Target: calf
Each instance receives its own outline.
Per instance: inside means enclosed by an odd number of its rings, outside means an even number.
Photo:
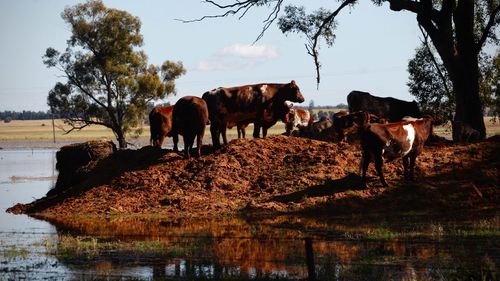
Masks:
[[[313,124],[313,120],[309,111],[308,110],[300,109],[291,109],[288,113],[288,120],[285,124],[286,132],[287,135],[290,135],[294,128],[299,128],[299,130],[302,128],[309,128]]]
[[[179,134],[183,136],[184,144],[184,151],[186,158],[190,158],[190,150],[192,149],[195,137],[197,138],[197,154],[199,158],[201,155],[201,147],[206,125],[209,124],[207,103],[204,100],[198,97],[190,96],[185,96],[177,101],[173,109],[172,117],[173,117],[171,134],[173,138],[174,146],[174,151],[178,151],[177,143]]]
[[[174,106],[155,106],[149,114],[150,132],[150,144],[156,147],[161,148],[163,142],[166,136],[169,136],[172,126],[172,113]]]
[[[432,132],[432,118],[428,117],[424,117],[415,121],[407,121],[395,123],[383,124],[368,124],[363,130],[361,139],[362,153],[361,167],[362,169],[362,178],[365,185],[366,183],[366,172],[370,162],[374,160],[376,170],[383,186],[389,186],[384,178],[382,169],[384,159],[391,161],[397,158],[402,157],[405,179],[414,179],[414,169],[416,158],[422,151],[425,142]]]

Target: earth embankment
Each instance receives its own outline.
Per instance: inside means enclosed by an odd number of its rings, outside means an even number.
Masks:
[[[367,188],[363,187],[358,174],[361,154],[358,145],[341,144],[284,136],[272,136],[264,139],[234,140],[216,153],[208,153],[212,149],[207,147],[202,158],[184,159],[181,154],[168,150],[158,150],[151,147],[145,147],[139,150],[118,151],[97,162],[81,181],[67,188],[28,204],[19,204],[7,210],[16,213],[40,214],[48,216],[87,214],[157,214],[171,216],[211,216],[236,213],[270,215],[277,214],[304,214],[325,215],[371,213],[419,212],[445,211],[443,212],[498,210],[499,197],[498,193],[500,160],[498,156],[500,145],[498,138],[467,145],[452,145],[446,144],[427,147],[417,159],[416,182],[405,182],[402,176],[403,172],[400,160],[384,164],[384,171],[391,188],[382,188],[371,165],[369,172],[371,178]]]

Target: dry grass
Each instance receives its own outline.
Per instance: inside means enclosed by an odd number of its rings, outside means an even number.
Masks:
[[[21,142],[25,143],[36,142],[45,142],[49,143],[53,141],[52,123],[51,120],[15,120],[8,123],[0,122],[0,143],[10,143]],[[80,131],[74,131],[66,135],[64,130],[70,130],[69,126],[65,125],[60,118],[55,121],[55,134],[56,142],[76,142],[106,138],[114,140],[115,136],[111,130],[103,126],[90,126]],[[491,117],[485,117],[485,121],[488,137],[500,134],[500,121],[492,122],[495,120]],[[434,132],[439,135],[451,139],[451,125],[435,127]],[[282,134],[285,130],[283,122],[279,122],[269,130],[268,135]],[[141,142],[148,143],[150,135],[149,132],[149,126],[144,126],[142,134],[137,137]],[[227,131],[229,140],[234,139],[237,135],[235,127]],[[204,142],[211,143],[210,129],[207,126]],[[247,138],[251,138],[253,130],[252,124],[247,127]],[[128,140],[135,137],[129,136]],[[172,142],[168,138],[166,142]]]
[[[0,122],[0,143],[12,143],[19,142],[26,143],[45,142],[49,143],[53,141],[53,137],[52,124],[51,120],[14,120],[8,123]],[[107,127],[95,125],[87,127],[79,131],[74,131],[65,135],[65,131],[69,130],[70,126],[64,124],[62,119],[55,119],[55,134],[56,142],[78,142],[106,138],[113,140],[115,139],[113,132]],[[136,138],[145,143],[148,143],[150,135],[149,126],[144,126],[142,134],[137,137],[130,135],[128,139]],[[267,131],[269,135],[280,134],[285,131],[285,127],[283,123],[279,122]],[[229,141],[237,137],[236,127],[227,131]],[[204,141],[206,143],[211,143],[211,137],[209,128],[207,125]],[[246,128],[247,138],[251,138],[253,130],[252,124]],[[171,142],[171,139],[167,139],[166,142]]]

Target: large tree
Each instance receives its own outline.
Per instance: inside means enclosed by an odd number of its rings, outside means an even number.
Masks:
[[[106,126],[113,131],[121,148],[127,147],[126,134],[139,125],[147,112],[147,103],[152,100],[162,98],[171,93],[175,93],[175,80],[186,72],[181,62],[165,61],[162,66],[148,65],[146,53],[138,49],[144,41],[140,33],[141,23],[139,19],[124,11],[105,7],[100,0],[92,1],[66,8],[62,14],[63,20],[69,24],[72,34],[67,43],[67,47],[63,53],[48,47],[42,61],[49,67],[54,67],[60,70],[67,81],[57,83],[48,95],[48,103],[53,113],[61,114],[65,118],[65,122],[73,127],[69,131],[78,130],[93,124]]]
[[[486,136],[481,100],[479,94],[479,55],[488,40],[498,45],[495,31],[500,22],[498,15],[500,8],[500,0],[371,0],[378,6],[388,1],[391,10],[396,11],[406,10],[415,14],[418,24],[425,30],[438,53],[450,78],[456,103],[454,123],[462,126],[467,124],[478,131],[482,139]],[[284,8],[285,15],[279,18],[279,14],[283,7],[284,0],[250,0],[232,1],[228,4],[221,4],[217,1],[208,0],[204,2],[210,3],[224,10],[221,14],[203,17],[221,17],[229,15],[245,15],[249,8],[260,6],[268,6],[271,10],[264,24],[263,33],[278,17],[280,29],[284,32],[296,32],[305,34],[308,41],[306,45],[308,53],[313,57],[316,67],[318,84],[320,80],[319,71],[321,65],[319,61],[319,39],[324,39],[328,45],[332,45],[335,38],[334,30],[336,16],[345,8],[356,4],[358,0],[351,0],[331,1],[339,3],[334,11],[321,9],[310,14],[306,14],[303,7],[289,5]],[[460,130],[454,129],[454,140],[461,140]]]

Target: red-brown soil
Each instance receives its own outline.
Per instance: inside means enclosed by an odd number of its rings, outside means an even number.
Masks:
[[[498,210],[500,199],[498,188],[500,180],[499,169],[500,142],[498,138],[467,145],[456,145],[444,144],[426,147],[424,151],[417,159],[416,182],[403,181],[401,159],[384,165],[385,175],[391,187],[382,188],[371,165],[369,173],[372,177],[367,188],[362,187],[358,174],[361,153],[356,145],[331,143],[301,138],[281,136],[272,136],[264,139],[234,140],[218,152],[187,160],[181,154],[166,150],[159,150],[149,147],[138,150],[119,151],[100,161],[83,181],[50,197],[46,197],[25,205],[18,204],[8,210],[15,213],[36,213],[48,216],[87,214],[157,214],[177,216],[213,216],[225,214],[304,214],[325,215],[370,213],[433,212],[469,212]]]

